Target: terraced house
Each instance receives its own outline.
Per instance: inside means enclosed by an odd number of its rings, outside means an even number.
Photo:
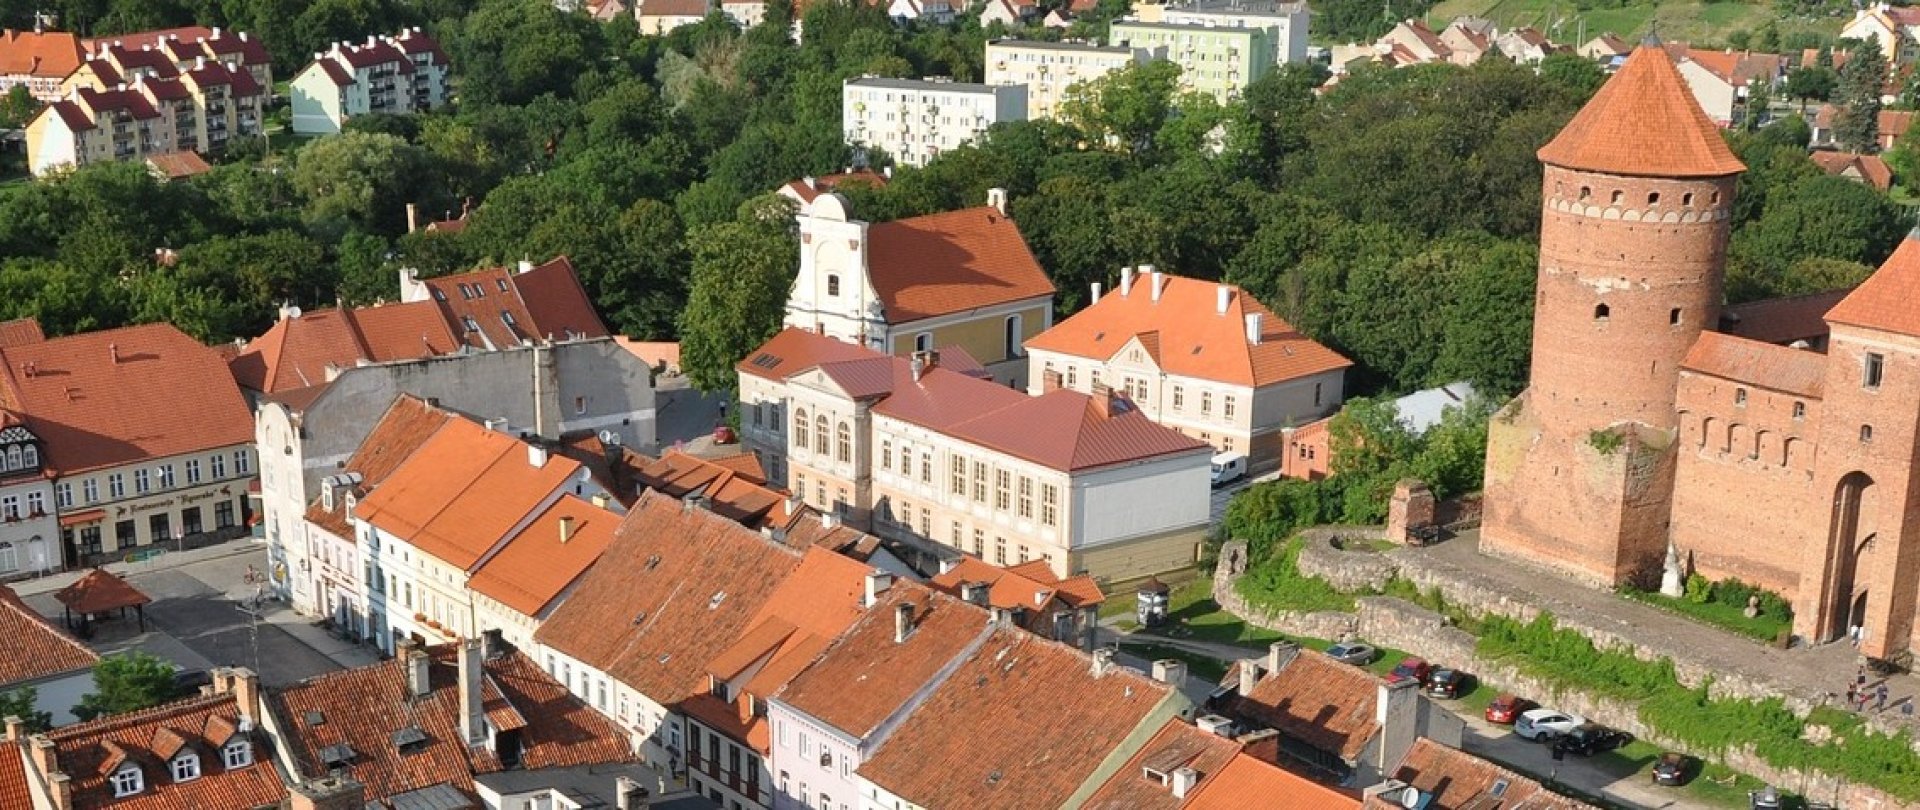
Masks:
[[[290,87],[293,131],[299,134],[335,134],[351,116],[379,113],[403,115],[439,107],[449,99],[448,73],[450,61],[438,43],[415,27],[390,36],[369,36],[364,43],[334,42],[328,51],[315,54],[314,61],[296,75]]]
[[[44,31],[20,31],[6,29],[0,31],[0,93],[10,92],[13,86],[25,86],[36,100],[49,103],[61,98],[61,83],[81,62],[83,54],[79,39],[71,33]]]

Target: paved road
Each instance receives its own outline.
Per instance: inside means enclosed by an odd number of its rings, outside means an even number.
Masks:
[[[706,395],[689,387],[684,377],[660,377],[656,384],[656,423],[657,443],[659,448],[671,447],[676,443],[711,435],[715,426],[721,422],[720,405],[725,397]]]

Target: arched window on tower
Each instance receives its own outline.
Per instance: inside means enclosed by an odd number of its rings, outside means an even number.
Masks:
[[[1649,206],[1657,206],[1660,201],[1660,193],[1656,191],[1648,193],[1647,202]]]
[[[1586,186],[1581,186],[1579,194],[1579,199],[1582,201],[1588,201],[1591,197],[1591,188]]]
[[[1693,193],[1688,192],[1683,194],[1682,201],[1683,206],[1690,207],[1693,205],[1694,199]]]
[[[1610,203],[1615,206],[1622,204],[1624,197],[1624,193],[1620,190],[1615,189],[1611,194]]]
[[[1607,321],[1610,317],[1610,307],[1604,303],[1598,303],[1594,309],[1594,319],[1598,321]]]

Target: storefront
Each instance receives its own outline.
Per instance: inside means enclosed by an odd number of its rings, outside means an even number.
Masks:
[[[247,497],[246,480],[230,480],[124,500],[62,515],[60,521],[66,559],[78,568],[116,561],[135,561],[164,553],[193,549],[244,536],[253,511]]]

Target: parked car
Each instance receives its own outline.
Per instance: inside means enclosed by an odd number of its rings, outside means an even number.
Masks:
[[[1546,708],[1537,708],[1523,712],[1515,722],[1514,727],[1515,734],[1524,739],[1539,741],[1548,741],[1588,722],[1584,717]]]
[[[1776,788],[1770,785],[1759,791],[1749,791],[1750,807],[1754,810],[1780,810],[1783,806],[1781,798]]]
[[[1230,452],[1223,452],[1213,456],[1211,460],[1211,481],[1213,488],[1221,487],[1245,477],[1247,470],[1247,455]]]
[[[212,685],[211,674],[207,670],[197,669],[177,670],[174,674],[174,690],[177,695],[195,695],[201,687]]]
[[[1394,667],[1386,677],[1386,681],[1390,684],[1395,684],[1406,681],[1412,681],[1423,686],[1432,671],[1431,665],[1422,658],[1409,656]]]
[[[1501,693],[1489,704],[1484,713],[1487,722],[1504,725],[1514,724],[1522,713],[1535,707],[1532,702],[1509,693]]]
[[[1325,652],[1328,656],[1340,662],[1363,667],[1371,663],[1379,657],[1379,652],[1373,647],[1369,645],[1356,643],[1339,643],[1329,647]]]
[[[1693,771],[1694,761],[1692,757],[1678,752],[1663,752],[1658,759],[1652,772],[1652,780],[1656,785],[1683,786],[1688,781]]]
[[[1448,668],[1441,668],[1433,671],[1427,681],[1426,691],[1430,697],[1442,699],[1453,699],[1458,697],[1465,691],[1469,678],[1467,674],[1459,670]]]
[[[1591,723],[1584,723],[1556,736],[1551,743],[1561,751],[1582,756],[1590,756],[1619,748],[1631,742],[1631,736],[1624,732]]]

